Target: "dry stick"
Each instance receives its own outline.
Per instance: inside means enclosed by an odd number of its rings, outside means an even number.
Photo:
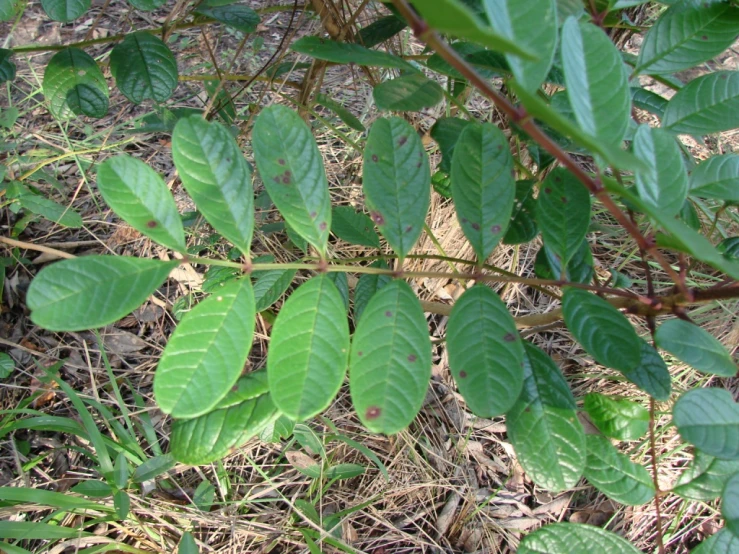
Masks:
[[[534,123],[530,115],[522,108],[517,108],[506,98],[493,88],[434,31],[410,6],[406,0],[391,0],[401,14],[410,24],[416,37],[424,42],[450,64],[481,92],[486,96],[512,121],[517,124],[536,142],[559,161],[564,166],[599,200],[636,241],[638,245],[650,254],[660,265],[682,292],[687,296],[691,292],[653,242],[647,240],[639,230],[618,207],[608,194],[600,181],[592,178],[577,163]]]

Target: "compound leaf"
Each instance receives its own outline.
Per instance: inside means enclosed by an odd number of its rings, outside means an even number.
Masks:
[[[705,330],[687,321],[675,318],[662,323],[658,328],[655,335],[655,341],[658,346],[674,355],[682,361],[701,371],[711,374],[727,377],[732,377],[736,375],[738,369],[730,354],[718,340]]]
[[[739,21],[739,9],[726,3],[715,3],[709,6],[675,6],[665,11],[649,30],[644,38],[636,64],[635,72],[654,74],[668,74],[687,69],[716,56],[730,46],[736,38]]]
[[[331,224],[331,210],[328,184],[322,159],[311,130],[296,112],[284,106],[273,105],[260,112],[253,130],[253,148],[258,169],[270,197],[291,228],[299,235],[315,247],[321,254],[325,252]]]
[[[130,33],[124,40],[113,48],[110,57],[110,68],[119,89],[133,104],[139,104],[148,98],[158,102],[163,102],[170,98],[178,83],[178,74],[177,63],[171,51],[161,39],[147,32],[141,32]]]
[[[575,17],[568,17],[562,29],[562,39],[561,52],[567,93],[577,121],[580,126],[587,134],[612,147],[618,147],[623,139],[629,124],[631,108],[631,98],[627,75],[620,52],[603,30],[590,23],[579,23]]]
[[[98,187],[107,204],[123,219],[134,228],[159,243],[175,251],[186,252],[183,224],[173,197],[163,180],[152,168],[138,159],[122,154],[106,160],[99,168],[97,178]]]
[[[601,554],[640,554],[642,553],[620,536],[599,527],[584,524],[568,523],[555,523],[543,527],[525,536],[521,542],[517,554],[591,554],[595,551]]]
[[[696,78],[681,89],[671,98],[667,105],[662,122],[663,127],[675,133],[681,134],[702,135],[724,131],[733,129],[739,125],[739,71],[718,71]]]
[[[154,391],[158,405],[163,412],[177,418],[189,419],[208,413],[226,396],[241,375],[251,347],[254,328],[255,310],[254,297],[251,281],[246,277],[229,283],[197,305],[184,316],[172,335],[161,357],[154,379]]]
[[[546,78],[551,67],[557,47],[558,31],[556,0],[536,0],[524,2],[517,0],[484,0],[484,6],[492,27],[495,31],[536,55],[539,59],[535,61],[528,61],[511,54],[505,55],[514,76],[523,87],[530,91],[536,91]]]
[[[53,20],[63,22],[69,22],[74,20],[81,16],[90,9],[91,4],[91,0],[41,0],[42,7],[48,16]]]
[[[563,168],[557,168],[550,173],[540,187],[540,193],[536,202],[536,220],[541,231],[544,242],[550,250],[560,258],[560,266],[566,266],[582,246],[590,223],[590,211],[591,201],[590,194],[574,176],[567,170]]]
[[[421,408],[431,375],[431,344],[426,320],[418,298],[405,282],[396,280],[386,285],[374,294],[364,310],[356,328],[352,343],[349,365],[350,389],[353,404],[362,423],[371,431],[377,433],[394,434],[408,426]]]
[[[32,281],[27,294],[27,305],[31,312],[31,319],[38,325],[51,331],[78,331],[102,327],[118,320],[142,304],[165,280],[178,261],[165,262],[149,259],[93,255],[60,261],[43,268]]]
[[[739,460],[739,406],[734,401],[730,392],[724,389],[712,388],[690,390],[683,394],[678,400],[673,409],[673,420],[679,432],[684,440],[692,444],[705,453],[718,458],[732,460]]]
[[[108,102],[108,87],[102,72],[93,58],[85,52],[76,48],[66,48],[53,56],[49,61],[44,73],[43,84],[44,95],[49,103],[49,109],[54,116],[60,119],[66,119],[75,114],[83,114],[101,118],[100,113],[107,112]],[[75,95],[79,95],[80,91],[77,87],[83,85],[97,91],[96,108],[89,113],[83,112],[82,98],[75,99]],[[68,102],[72,99],[73,105]]]
[[[643,437],[647,432],[649,423],[649,411],[639,404],[625,399],[618,399],[597,393],[589,393],[584,400],[584,407],[596,427],[607,436],[620,440],[637,440]]]
[[[710,198],[736,202],[739,202],[739,154],[733,154],[716,155],[700,163],[690,174],[689,195],[700,198]]]
[[[739,460],[722,460],[696,450],[692,462],[685,471],[681,474],[671,491],[686,499],[709,502],[719,497],[730,477],[739,471]]]
[[[401,118],[394,117],[387,119],[379,119],[372,125],[364,153],[363,188],[372,219],[389,244],[402,260],[409,252],[421,234],[430,199],[430,171],[428,159],[420,138],[411,125]]]
[[[600,364],[625,372],[632,370],[638,366],[640,361],[641,340],[626,317],[605,300],[587,291],[568,287],[565,290],[562,301],[563,317],[568,328],[583,347]]]
[[[195,13],[214,19],[232,28],[247,34],[254,32],[257,28],[260,22],[260,17],[253,9],[244,5],[231,4],[219,6],[206,6],[202,5],[195,10]]]
[[[393,79],[387,80],[375,86],[373,90],[373,97],[378,108],[385,110],[398,111],[417,111],[435,106],[443,99],[443,91],[438,83],[429,79],[420,73],[412,72]]]
[[[324,275],[309,280],[292,293],[285,302],[274,324],[267,360],[267,365],[270,390],[273,400],[282,413],[297,421],[304,421],[323,411],[335,397],[344,379],[350,347],[349,330],[344,302],[337,288],[328,276]]]
[[[178,120],[172,136],[172,151],[173,159],[185,188],[206,220],[222,235],[247,255],[250,250],[254,225],[254,196],[250,168],[233,136],[224,126],[216,122],[209,123],[198,115]]]
[[[641,505],[652,499],[655,493],[654,484],[650,475],[644,467],[633,462],[625,455],[617,451],[607,438],[601,435],[588,435],[586,440],[588,453],[584,475],[588,481],[600,491],[613,500],[626,505]]]
[[[450,369],[461,393],[471,411],[480,417],[489,418],[503,414],[511,408],[520,394],[523,384],[523,373],[524,347],[516,328],[515,322],[502,301],[494,291],[481,283],[465,291],[455,304],[447,325],[447,345]]]
[[[674,216],[680,212],[688,193],[688,179],[679,146],[672,135],[661,129],[649,127],[645,124],[640,126],[636,132],[632,143],[634,154],[644,162],[645,168],[636,172],[636,187],[643,201],[660,210],[667,216]]]
[[[691,554],[733,554],[739,550],[739,535],[736,535],[726,528],[720,530],[702,543],[698,547],[691,551]]]
[[[332,209],[332,232],[341,239],[352,244],[366,246],[374,248],[380,248],[380,241],[378,236],[374,229],[372,220],[364,212],[357,212],[352,206],[338,206]]]
[[[571,489],[579,481],[585,466],[587,453],[584,432],[577,417],[575,400],[563,375],[553,360],[537,347],[525,342],[524,381],[522,392],[512,409],[507,414],[508,435],[521,465],[535,483],[553,492]]]
[[[513,174],[513,159],[508,148],[508,138],[494,125],[486,123],[466,127],[462,132],[454,149],[451,176],[451,187],[456,213],[463,231],[478,257],[479,262],[487,258],[504,235],[511,218],[516,190]]]

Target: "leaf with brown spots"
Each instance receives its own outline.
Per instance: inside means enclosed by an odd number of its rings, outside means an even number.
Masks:
[[[354,335],[349,363],[350,388],[353,404],[362,423],[374,433],[394,434],[406,427],[413,419],[421,408],[431,374],[431,346],[427,324],[419,301],[406,282],[395,280],[376,292],[365,308]]]

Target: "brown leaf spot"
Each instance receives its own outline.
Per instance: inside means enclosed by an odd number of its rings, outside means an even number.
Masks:
[[[392,312],[388,310],[388,311],[385,312],[385,316],[388,317],[392,317]]]
[[[562,195],[561,200],[563,204],[567,204],[568,202],[568,198],[564,196],[563,197]]]
[[[327,223],[324,221],[319,224],[319,229],[322,231],[326,230],[327,226]]]
[[[375,406],[370,406],[366,411],[365,415],[366,419],[371,420],[377,419],[380,415],[381,414],[381,410],[379,407]]]
[[[153,228],[157,227],[158,223],[156,221],[152,220],[151,220],[146,223],[148,228]]]
[[[407,358],[409,362],[415,362],[417,358],[416,355],[412,354],[409,354]]]
[[[361,357],[363,355],[363,351],[358,351],[357,354],[358,357]]]
[[[371,212],[370,214],[371,218],[376,225],[383,225],[385,222],[384,217],[378,212]]]
[[[413,228],[410,224],[409,226],[406,227],[405,230],[406,233],[411,232]]]
[[[278,176],[273,177],[274,182],[279,184],[281,181],[279,174]]]
[[[544,193],[546,194],[550,194],[551,193],[551,189],[547,187],[547,188],[544,189]]]
[[[291,171],[287,170],[283,173],[282,179],[282,183],[285,184],[290,184],[291,180]]]
[[[507,333],[504,337],[504,341],[508,342],[512,342],[516,340],[516,336],[512,333]]]
[[[278,164],[284,166],[286,163],[287,162],[283,159],[279,159],[278,162]]]
[[[467,375],[466,371],[460,371],[459,373],[459,377],[463,379],[467,377]]]
[[[377,162],[378,160],[378,156],[375,154],[374,153],[371,157],[371,158],[373,162]]]
[[[480,225],[478,223],[474,222],[471,225],[471,226],[474,230],[479,231],[480,229]]]
[[[502,229],[501,226],[496,224],[491,227],[491,231],[493,234],[497,234],[501,232]]]
[[[316,211],[312,211],[311,213],[310,211],[310,216],[313,220],[314,219],[317,217],[317,213]]]
[[[398,145],[401,146],[402,146],[407,142],[408,138],[407,136],[401,136],[398,141]]]
[[[706,35],[702,35],[701,39],[705,41],[706,40],[708,40],[708,36]]]

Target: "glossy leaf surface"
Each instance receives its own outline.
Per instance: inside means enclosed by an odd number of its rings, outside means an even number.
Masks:
[[[708,332],[694,324],[684,320],[675,318],[664,322],[656,329],[655,340],[658,346],[674,355],[682,361],[703,372],[726,377],[734,377],[739,370],[733,361],[731,355],[721,343]]]
[[[42,327],[54,331],[78,331],[102,327],[118,320],[142,304],[165,280],[178,261],[166,262],[149,259],[93,255],[60,261],[46,267],[40,271],[30,284],[26,300],[33,322]]]
[[[353,404],[362,423],[372,432],[388,434],[394,434],[408,426],[420,409],[425,396],[431,374],[431,344],[426,320],[418,299],[406,282],[395,280],[382,288],[373,295],[362,314],[353,337],[349,365],[350,389]]]
[[[600,554],[641,554],[641,552],[624,539],[613,533],[592,525],[569,523],[557,523],[547,525],[536,531],[525,536],[521,542],[517,554],[592,554],[596,552]]]
[[[322,159],[311,130],[295,111],[280,105],[274,105],[261,111],[253,130],[253,140],[254,154],[259,172],[272,200],[293,230],[316,248],[321,254],[325,251],[331,225],[331,210],[328,184]]]
[[[451,174],[451,189],[458,220],[466,237],[477,255],[479,261],[484,261],[503,237],[511,218],[516,190],[513,174],[513,158],[509,150],[508,141],[502,131],[492,124],[470,125],[462,131],[454,149]]]
[[[515,322],[502,301],[494,291],[485,285],[478,285],[466,290],[455,303],[447,327],[447,350],[449,358],[449,366],[456,383],[470,410],[480,417],[489,418],[503,414],[511,408],[520,394],[523,384],[524,372],[522,367],[524,358],[524,346],[516,328]]]
[[[241,375],[252,345],[255,311],[253,290],[249,279],[243,278],[228,284],[198,304],[184,316],[167,343],[156,371],[154,382],[154,391],[158,405],[163,412],[177,418],[189,419],[208,413],[226,396]]]
[[[148,98],[157,102],[163,102],[170,98],[178,83],[178,74],[177,63],[172,53],[164,42],[154,35],[146,32],[136,32],[127,35],[125,39],[114,47],[110,56],[110,68],[119,89],[132,103],[139,104]]]
[[[378,119],[371,128],[364,153],[363,188],[372,219],[393,250],[402,258],[408,254],[421,234],[430,199],[430,171],[428,159],[420,138],[411,125],[401,118],[395,117],[387,119]]]
[[[105,161],[99,168],[97,178],[98,188],[106,202],[117,214],[135,229],[170,249],[180,252],[186,252],[184,232],[181,219],[173,197],[163,180],[152,168],[138,159],[125,155],[119,155]]]
[[[292,282],[296,274],[296,270],[275,270],[262,273],[254,284],[255,308],[257,312],[264,311],[274,304],[285,292]]]
[[[589,393],[584,399],[584,407],[596,427],[607,436],[620,440],[637,440],[643,437],[647,432],[649,423],[649,411],[638,403],[623,399],[619,399],[597,393]]]
[[[729,478],[739,472],[739,460],[722,460],[696,450],[693,459],[690,464],[680,475],[671,491],[687,499],[706,502],[714,500],[720,496]]]
[[[678,400],[673,409],[673,420],[682,438],[707,454],[722,459],[739,460],[739,405],[734,401],[730,392],[724,389],[712,388],[705,389],[693,389],[683,394]]]
[[[552,359],[536,346],[525,343],[526,356],[524,362],[524,382],[522,392],[512,409],[507,414],[508,435],[519,461],[531,479],[537,484],[552,492],[570,489],[576,485],[584,470],[587,454],[584,431],[577,417],[575,400],[563,375]]]
[[[273,328],[267,362],[270,389],[273,400],[282,413],[297,421],[304,421],[323,411],[337,394],[346,373],[350,341],[344,301],[337,288],[327,275],[311,278],[290,295],[282,307]]]
[[[102,72],[93,58],[85,52],[76,48],[67,48],[54,55],[48,63],[44,72],[43,85],[44,95],[49,103],[49,109],[54,116],[61,119],[69,118],[74,114],[85,114],[80,101],[75,107],[77,111],[70,105],[69,100],[80,93],[78,87],[83,85],[97,90],[105,97],[104,111],[107,112],[108,87]],[[86,114],[95,117],[102,117],[97,111],[96,113]]]
[[[178,120],[172,136],[172,156],[185,188],[200,211],[213,228],[246,254],[250,252],[254,223],[254,195],[250,168],[234,138],[224,126],[216,122],[209,123],[198,115]]]
[[[696,78],[681,89],[672,97],[667,105],[662,122],[663,127],[675,133],[697,135],[702,135],[734,129],[739,126],[739,71],[718,71]]]

